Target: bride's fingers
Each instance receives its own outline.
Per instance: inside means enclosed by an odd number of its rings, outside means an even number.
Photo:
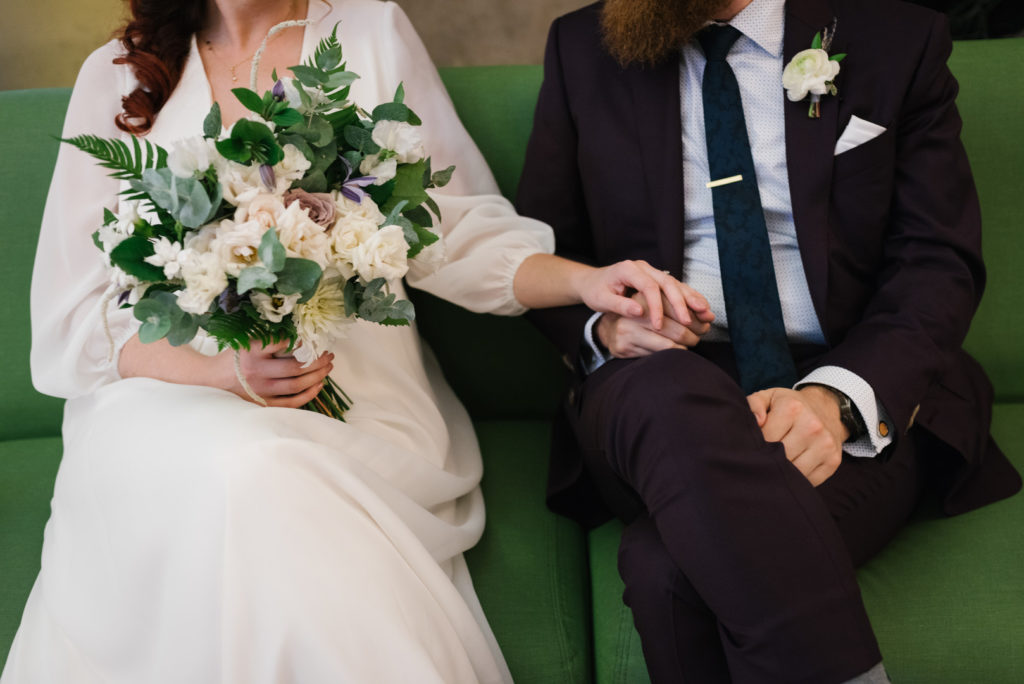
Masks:
[[[334,366],[328,364],[297,376],[272,380],[266,384],[269,395],[276,397],[283,397],[301,394],[314,387],[319,388]]]

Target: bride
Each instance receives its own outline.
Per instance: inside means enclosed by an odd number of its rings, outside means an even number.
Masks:
[[[111,360],[101,309],[106,267],[89,239],[121,187],[84,154],[66,146],[60,152],[44,217],[32,289],[32,373],[38,390],[65,398],[64,452],[45,535],[42,565],[2,678],[3,684],[181,683],[504,682],[511,678],[475,595],[462,554],[482,533],[481,460],[470,421],[413,327],[393,329],[359,321],[343,342],[306,369],[271,347],[241,354],[242,374],[271,407],[252,404],[238,382],[230,352],[140,343],[131,311],[111,309],[107,319],[117,352]],[[270,88],[272,70],[304,61],[337,22],[348,66],[361,76],[350,91],[355,102],[387,102],[401,81],[422,120],[426,147],[440,163],[458,167],[453,182],[435,197],[442,212],[448,262],[434,274],[409,273],[408,283],[476,311],[515,315],[527,308],[585,302],[592,308],[639,316],[643,298],[658,321],[664,304],[685,315],[684,291],[675,281],[640,262],[595,269],[551,257],[553,238],[547,226],[515,216],[457,117],[425,50],[398,6],[374,0],[184,0],[133,0],[124,38],[98,49],[84,64],[69,104],[64,137],[87,133],[111,137],[134,131],[163,146],[196,133],[214,100],[229,123],[245,114],[229,89],[247,84],[252,55],[273,25],[307,17],[308,23],[272,35],[257,72],[259,92]],[[329,373],[355,400],[345,423],[297,409],[315,394]],[[620,295],[627,286],[642,292],[636,302]]]

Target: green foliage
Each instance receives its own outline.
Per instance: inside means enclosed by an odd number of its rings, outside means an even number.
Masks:
[[[237,280],[237,291],[239,295],[244,294],[250,290],[255,289],[265,290],[273,286],[277,281],[277,276],[267,268],[263,266],[250,266],[241,271]]]
[[[821,32],[817,32],[814,37],[812,41],[811,49],[822,49],[822,36]]]
[[[247,301],[241,303],[239,310],[232,313],[227,313],[219,309],[212,312],[202,325],[212,337],[217,338],[220,348],[249,349],[251,341],[255,340],[264,346],[283,340],[295,340],[296,332],[290,317],[286,317],[279,323],[274,323],[261,319],[258,313],[251,303]]]
[[[428,199],[425,189],[425,178],[427,167],[427,160],[422,160],[416,163],[399,165],[394,180],[395,184],[394,189],[390,197],[381,207],[382,212],[389,212],[400,202],[405,201],[410,209],[418,207]]]
[[[287,258],[284,266],[277,275],[277,291],[283,294],[290,294],[301,293],[300,302],[305,302],[315,293],[322,274],[322,269],[317,263],[310,260],[298,258]]]
[[[140,342],[151,343],[166,337],[172,346],[180,346],[189,342],[194,338],[199,326],[197,317],[183,311],[178,307],[176,297],[170,292],[163,290],[152,290],[134,306],[133,315],[142,322],[139,332]]]
[[[368,321],[390,326],[407,326],[415,317],[414,306],[407,300],[398,300],[394,293],[387,292],[385,279],[377,278],[364,285],[358,282],[356,277],[347,281],[343,292],[346,310],[356,313],[358,317]]]
[[[275,230],[271,228],[266,231],[262,237],[260,245],[258,249],[258,256],[268,270],[274,273],[278,272],[284,267],[286,259],[286,251],[283,245],[280,241]]]
[[[203,131],[206,138],[215,139],[222,133],[222,117],[220,107],[218,103],[214,102],[209,112],[205,118],[203,124]]]
[[[219,208],[221,198],[219,184],[215,189],[217,196],[212,201],[201,181],[193,178],[181,178],[176,176],[167,168],[144,170],[141,179],[134,179],[129,182],[132,189],[146,194],[151,201],[164,210],[174,219],[189,228],[197,228],[208,222]]]
[[[430,177],[430,182],[428,187],[438,188],[446,186],[450,181],[455,169],[455,165],[451,165],[444,170],[433,173]]]
[[[128,274],[135,277],[144,282],[159,282],[164,280],[165,276],[162,268],[146,263],[144,259],[154,254],[154,246],[146,237],[139,235],[133,235],[120,242],[110,253],[111,263]]]
[[[167,151],[148,141],[140,143],[139,139],[133,136],[131,146],[119,139],[106,139],[91,135],[81,135],[72,138],[60,140],[76,147],[96,159],[102,167],[114,170],[109,176],[122,180],[140,179],[145,169],[166,167]]]
[[[258,122],[242,119],[233,126],[229,138],[216,141],[216,148],[224,158],[243,164],[258,163],[272,166],[284,159],[284,151],[277,142],[273,133],[266,125]]]

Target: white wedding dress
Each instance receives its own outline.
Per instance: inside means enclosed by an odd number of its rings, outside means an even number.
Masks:
[[[32,289],[32,376],[41,392],[65,397],[64,452],[45,535],[42,564],[1,681],[5,684],[191,684],[505,682],[511,678],[476,598],[462,554],[480,538],[484,523],[480,455],[470,421],[413,328],[387,328],[360,321],[337,348],[333,376],[354,400],[347,424],[299,409],[262,408],[218,389],[118,377],[99,309],[108,278],[90,237],[120,188],[92,159],[64,144],[61,149],[44,217]],[[373,0],[311,0],[303,51],[306,58],[337,21],[348,68],[360,74],[351,97],[366,108],[389,99],[404,80],[409,105],[422,117],[424,142],[437,167],[458,166],[452,184],[435,196],[442,210],[448,262],[434,275],[410,273],[409,283],[476,311],[521,313],[512,291],[513,274],[526,256],[554,248],[548,227],[516,216],[460,123],[419,38],[398,6]],[[114,117],[134,81],[127,67],[110,64],[119,49],[113,42],[94,53],[83,66],[69,106],[64,136],[88,133],[115,138]],[[195,41],[181,80],[148,138],[163,145],[199,133],[212,99]],[[117,349],[137,330],[131,312],[111,309],[108,323]]]

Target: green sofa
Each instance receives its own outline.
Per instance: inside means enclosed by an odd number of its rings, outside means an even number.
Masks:
[[[623,604],[615,564],[619,527],[613,522],[589,533],[544,509],[548,429],[566,378],[556,352],[525,321],[469,314],[430,297],[418,296],[419,327],[440,358],[451,384],[473,414],[484,453],[488,527],[480,544],[467,555],[478,591],[517,683],[647,682],[637,636]],[[926,502],[891,546],[859,571],[859,580],[891,674],[897,683],[999,683],[1024,682],[1024,496],[1018,496],[956,518],[942,518],[934,501]],[[60,457],[61,402],[34,392],[28,373],[28,289],[37,233],[68,90],[0,92],[0,117],[5,133],[0,146],[0,321],[4,353],[0,355],[0,664],[4,662],[36,571],[53,480]],[[1024,39],[958,43],[951,63],[962,84],[960,104],[965,123],[964,135],[979,186],[985,219],[985,251],[990,271],[989,287],[967,345],[989,372],[996,388],[995,437],[1019,468],[1024,468],[1024,312],[1017,298],[1024,290],[1024,269],[1017,262],[1024,254],[1024,112]],[[464,122],[491,163],[504,193],[513,196],[541,76],[539,66],[452,68],[442,73]]]

